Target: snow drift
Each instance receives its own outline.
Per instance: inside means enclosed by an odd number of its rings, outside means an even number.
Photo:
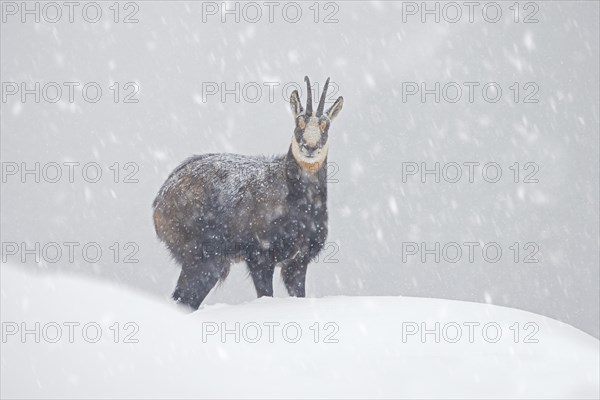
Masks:
[[[184,313],[168,302],[150,298],[123,288],[66,276],[26,274],[15,266],[3,265],[1,278],[2,344],[1,360],[2,398],[52,398],[113,397],[160,398],[169,397],[238,397],[267,398],[335,397],[356,398],[362,397],[577,398],[599,396],[599,341],[570,326],[536,314],[490,305],[436,299],[392,297],[263,298],[245,304],[208,306],[193,314]]]

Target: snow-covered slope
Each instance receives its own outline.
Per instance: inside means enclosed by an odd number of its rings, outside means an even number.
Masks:
[[[2,397],[51,397],[55,398],[114,397],[162,398],[167,397],[423,397],[564,398],[599,397],[599,341],[563,323],[530,313],[489,305],[434,299],[395,297],[334,297],[303,299],[259,299],[246,304],[209,306],[193,314],[183,313],[172,305],[114,286],[68,277],[27,275],[14,266],[2,265],[1,292],[3,337],[1,357]],[[24,344],[20,335],[22,327],[35,331],[35,322],[39,322],[40,344],[33,333],[26,334]],[[423,326],[435,332],[435,322],[439,324],[439,344],[434,334],[410,333]],[[96,339],[98,325],[103,336],[95,343],[89,343]],[[63,335],[57,340],[57,325]],[[494,343],[499,328],[502,336]],[[69,325],[73,330],[70,344]],[[457,338],[458,326],[463,335]],[[221,337],[224,328],[230,331]]]

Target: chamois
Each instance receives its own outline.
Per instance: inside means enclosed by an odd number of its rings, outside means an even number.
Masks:
[[[318,254],[324,246],[328,232],[327,193],[327,175],[328,132],[331,123],[343,108],[343,97],[339,97],[328,110],[324,112],[326,93],[330,82],[327,78],[317,109],[314,115],[310,79],[305,77],[307,88],[306,110],[302,107],[298,92],[294,89],[290,98],[290,105],[295,121],[295,128],[287,154],[275,157],[249,156],[233,154],[205,154],[192,156],[179,165],[167,178],[153,203],[153,219],[158,238],[165,243],[175,261],[181,266],[181,271],[173,296],[174,300],[196,310],[217,282],[226,278],[231,262],[245,261],[258,296],[273,296],[273,277],[275,265],[281,266],[283,282],[290,296],[304,297],[307,266]]]

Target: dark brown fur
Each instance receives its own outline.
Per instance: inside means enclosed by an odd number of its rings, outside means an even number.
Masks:
[[[242,156],[233,154],[208,154],[191,157],[174,170],[162,187],[153,204],[155,229],[160,240],[164,242],[182,269],[173,298],[195,310],[218,281],[225,278],[232,262],[244,260],[252,277],[258,296],[273,296],[272,279],[275,266],[280,265],[285,286],[291,296],[304,296],[307,265],[323,248],[327,235],[327,221],[326,142],[330,121],[340,110],[344,100],[340,97],[326,113],[317,114],[321,130],[318,148],[306,149],[302,147],[304,139],[298,118],[312,119],[312,106],[305,112],[298,104],[298,93],[293,92],[291,102],[296,120],[296,127],[292,145],[286,155],[271,158]],[[312,162],[312,154],[319,154],[319,160]]]

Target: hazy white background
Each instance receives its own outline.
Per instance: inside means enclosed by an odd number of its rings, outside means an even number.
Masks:
[[[138,24],[113,23],[108,3],[101,3],[105,15],[99,23],[86,23],[76,11],[74,23],[20,22],[19,17],[8,17],[1,27],[1,82],[98,82],[105,91],[100,103],[85,103],[77,93],[75,103],[22,102],[14,95],[1,105],[1,157],[3,162],[97,162],[105,168],[103,180],[92,185],[76,175],[75,182],[37,183],[10,177],[1,185],[2,242],[99,242],[106,251],[99,263],[89,264],[76,252],[76,262],[34,263],[31,256],[23,266],[32,272],[65,271],[135,286],[167,300],[179,272],[154,234],[150,204],[169,172],[188,155],[209,152],[272,154],[287,152],[294,125],[280,87],[289,82],[303,83],[304,74],[320,85],[329,75],[347,101],[330,132],[330,161],[338,165],[337,182],[329,185],[330,241],[337,243],[336,263],[318,263],[309,268],[307,290],[310,296],[344,295],[401,295],[466,300],[515,307],[558,319],[599,337],[598,183],[599,179],[598,2],[539,2],[538,23],[513,23],[509,2],[501,2],[504,15],[499,23],[484,22],[479,8],[472,24],[465,15],[458,23],[421,23],[417,15],[403,23],[401,3],[338,2],[337,23],[315,23],[311,3],[302,3],[303,16],[298,23],[287,23],[278,8],[271,24],[265,13],[258,24],[211,16],[203,23],[201,3],[139,2]],[[493,185],[476,176],[476,183],[421,183],[416,177],[402,183],[401,162],[498,162],[503,168],[503,179]],[[420,262],[416,256],[402,263],[401,242],[498,242],[505,252],[500,263],[485,263],[478,254],[474,263]],[[483,101],[479,90],[473,104],[464,99],[454,104],[402,100],[402,82],[498,82],[503,90],[502,100],[493,104]],[[257,103],[213,96],[202,102],[202,82],[250,83],[282,82],[272,103],[265,92]],[[226,283],[213,292],[206,302],[236,303],[256,297],[242,266],[237,266]],[[113,82],[139,82],[139,104],[114,103],[107,87]],[[514,263],[508,247],[513,243],[537,242],[540,248],[538,264]],[[539,164],[538,184],[513,183],[508,167],[516,162]],[[509,85],[536,81],[540,89],[537,104],[514,103]],[[114,263],[108,248],[113,243],[138,242],[137,264]],[[109,168],[114,162],[139,164],[138,183],[114,183]],[[321,8],[320,20],[330,12]]]

